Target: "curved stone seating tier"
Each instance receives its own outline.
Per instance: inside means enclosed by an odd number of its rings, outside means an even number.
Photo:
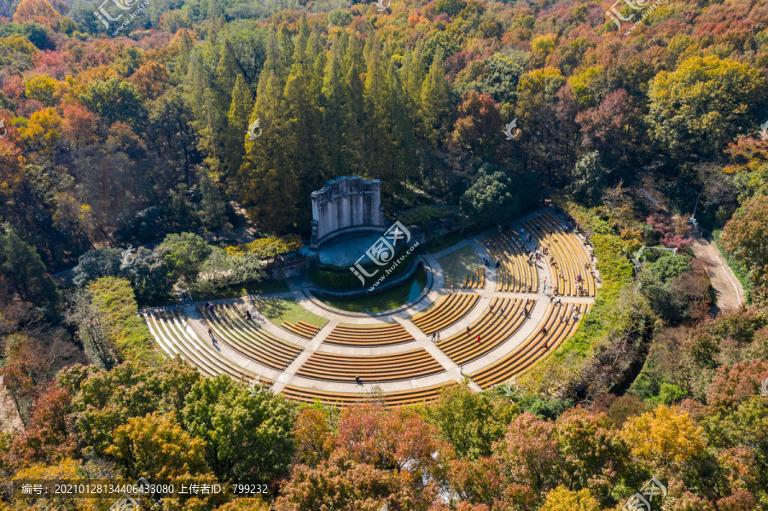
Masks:
[[[282,370],[286,368],[296,357],[301,352],[302,348],[286,341],[277,338],[262,328],[254,321],[248,321],[244,319],[241,311],[235,305],[216,305],[212,314],[203,307],[199,307],[200,312],[207,321],[216,338],[225,342],[237,351],[248,357],[269,367]]]
[[[555,238],[558,242],[556,244],[561,257],[571,266],[571,273],[574,275],[581,275],[584,292],[583,291],[582,296],[595,296],[596,292],[596,282],[592,266],[592,259],[590,254],[578,236],[571,232],[565,231],[559,219],[550,215],[542,216],[543,223],[553,230],[559,229]],[[575,292],[572,294],[579,294]]]
[[[524,227],[534,235],[539,242],[541,248],[546,247],[550,254],[544,257],[550,265],[550,271],[553,277],[556,291],[559,295],[568,296],[578,296],[577,276],[582,275],[583,291],[580,296],[595,296],[596,285],[591,265],[591,257],[578,237],[570,232],[566,232],[560,220],[550,214],[546,213],[529,220]],[[554,260],[554,264],[550,263],[550,259]]]
[[[484,389],[499,384],[507,382],[512,377],[521,375],[530,368],[533,364],[558,347],[576,328],[581,319],[588,310],[589,304],[562,304],[548,307],[545,319],[526,340],[510,353],[496,362],[472,374],[472,379]],[[573,319],[576,312],[579,318],[577,321]]]
[[[544,222],[548,224],[551,229],[561,228],[561,230],[555,238],[563,242],[559,244],[560,254],[566,261],[570,263],[574,274],[581,275],[583,288],[582,296],[594,296],[596,293],[596,282],[592,266],[591,256],[582,242],[579,237],[572,232],[563,230],[562,225],[557,218],[548,215],[543,217]]]
[[[494,298],[488,310],[465,330],[437,343],[438,347],[456,363],[462,365],[482,356],[495,348],[511,337],[523,324],[527,320],[526,309],[530,313],[534,305],[534,301],[508,298]]]
[[[292,333],[304,338],[309,339],[313,338],[321,329],[304,321],[300,321],[293,323],[288,321],[284,321],[281,325],[281,327]]]
[[[443,390],[456,385],[455,381],[441,384],[393,392],[370,392],[350,393],[325,391],[289,385],[283,388],[282,392],[287,398],[297,401],[308,403],[314,403],[318,402],[338,406],[347,406],[369,402],[382,402],[389,407],[410,405],[429,402],[437,399]]]
[[[494,260],[502,262],[496,276],[496,290],[502,292],[538,292],[538,278],[535,265],[529,262],[524,246],[514,231],[504,231],[484,242]]]
[[[155,336],[160,339],[172,353],[196,367],[203,375],[212,376],[226,374],[240,381],[250,382],[259,379],[258,375],[239,366],[222,354],[209,341],[204,341],[192,332],[188,331],[185,319],[176,311],[162,311],[164,312],[145,313],[144,317]]]
[[[362,324],[358,325],[350,324],[341,324],[337,325],[324,341],[329,344],[348,346],[375,346],[394,345],[414,341],[413,337],[407,332],[403,326],[397,323],[389,324]]]
[[[481,297],[477,294],[459,293],[443,296],[433,305],[423,312],[417,313],[410,319],[418,328],[428,335],[441,331],[460,320],[473,309]]]
[[[475,270],[469,274],[465,277],[461,287],[467,289],[481,289],[485,287],[485,267],[482,267]]]
[[[349,356],[332,353],[314,352],[295,374],[308,378],[342,382],[355,382],[356,377],[361,378],[365,384],[372,383],[410,379],[432,375],[445,370],[425,349],[421,348],[398,353],[376,356]]]

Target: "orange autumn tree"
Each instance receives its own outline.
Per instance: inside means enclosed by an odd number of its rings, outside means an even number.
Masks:
[[[6,138],[0,138],[0,194],[13,193],[21,182],[23,177],[22,170],[24,159],[20,148]],[[0,132],[7,130],[7,128],[1,128]]]
[[[55,27],[61,15],[51,6],[49,0],[21,0],[17,7],[12,20],[16,23],[34,22],[49,27]]]

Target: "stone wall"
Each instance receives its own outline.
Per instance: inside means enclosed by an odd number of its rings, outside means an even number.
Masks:
[[[379,227],[384,225],[384,220],[380,196],[381,181],[377,179],[365,179],[358,176],[342,176],[328,181],[324,187],[319,190],[312,192],[312,245],[315,246],[332,237],[340,231],[357,227]]]

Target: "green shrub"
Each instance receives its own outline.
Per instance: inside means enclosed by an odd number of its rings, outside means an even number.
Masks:
[[[561,359],[570,353],[576,353],[581,356],[586,356],[611,330],[615,330],[617,321],[622,317],[617,310],[618,298],[624,288],[633,282],[633,266],[626,254],[624,240],[613,234],[594,234],[591,239],[597,261],[597,267],[603,282],[597,294],[595,304],[585,318],[575,335],[565,342],[556,353],[556,358]],[[597,224],[592,232],[597,232],[603,228],[603,224]],[[582,226],[589,229],[593,226]]]
[[[100,317],[100,321],[104,332],[108,339],[115,347],[121,359],[148,362],[157,362],[162,358],[157,350],[155,342],[145,322],[138,314],[138,309],[133,290],[128,280],[115,277],[102,277],[92,282],[88,288],[92,298],[92,303]]]

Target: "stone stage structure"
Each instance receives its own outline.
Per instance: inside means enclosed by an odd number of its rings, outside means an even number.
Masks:
[[[381,204],[381,181],[377,179],[367,179],[357,176],[342,176],[327,181],[324,187],[311,193],[312,209],[312,234],[311,245],[314,249],[324,242],[340,234],[364,230],[379,229],[383,228],[385,221]]]

